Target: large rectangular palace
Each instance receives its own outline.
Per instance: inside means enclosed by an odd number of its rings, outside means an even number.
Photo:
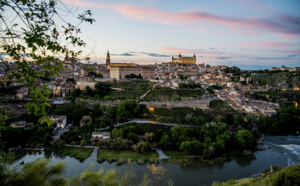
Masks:
[[[182,57],[180,53],[179,54],[178,58],[174,58],[172,55],[172,62],[176,63],[191,64],[196,64],[196,58],[195,53],[193,57]]]

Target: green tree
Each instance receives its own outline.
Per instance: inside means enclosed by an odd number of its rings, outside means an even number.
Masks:
[[[150,146],[149,142],[146,142],[142,141],[138,143],[135,148],[136,152],[143,154],[145,154],[151,150],[151,146]]]
[[[104,97],[104,96],[109,94],[111,90],[110,85],[109,83],[105,82],[98,82],[97,84],[96,82],[95,89],[96,94],[99,94],[100,97]]]
[[[182,151],[184,151],[188,154],[195,155],[200,155],[198,154],[202,153],[202,144],[197,140],[193,140],[195,141],[188,141],[182,142],[179,149]]]
[[[112,131],[111,135],[115,138],[120,138],[118,137],[123,138],[124,134],[124,133],[123,129],[119,128],[121,129],[116,128],[115,127]]]
[[[65,145],[66,144],[65,141],[60,139],[61,138],[57,138],[52,141],[52,145],[58,148],[63,148]]]
[[[85,140],[81,140],[80,143],[80,147],[82,147],[86,146],[86,141]]]
[[[48,100],[50,93],[47,83],[40,87],[35,81],[50,77],[55,77],[59,70],[62,70],[62,63],[59,59],[59,56],[64,57],[77,57],[82,51],[77,52],[69,49],[85,46],[85,42],[76,35],[80,33],[80,29],[62,18],[60,11],[62,7],[57,8],[57,1],[52,0],[48,1],[44,0],[39,1],[25,0],[0,0],[0,17],[2,25],[0,32],[1,43],[0,47],[2,51],[8,55],[16,67],[12,69],[6,64],[5,59],[0,58],[0,62],[5,65],[8,70],[8,80],[15,79],[19,82],[25,84],[30,90],[29,96],[33,100],[25,105],[27,111],[41,117],[40,121],[51,124],[50,118],[47,115],[46,107],[49,107]],[[83,14],[75,16],[80,23],[85,22],[93,23],[95,21],[90,18],[91,12],[87,11]],[[64,25],[58,25],[58,23],[67,23]],[[34,66],[39,66],[37,71]],[[68,46],[69,42],[73,47]],[[64,43],[58,41],[65,41]]]
[[[151,143],[152,142],[155,140],[155,134],[152,132],[148,133],[146,133],[144,137],[145,140]]]
[[[137,140],[137,135],[134,133],[129,133],[127,136],[128,140],[134,141],[133,142]]]
[[[257,144],[257,142],[252,133],[248,130],[239,130],[236,135],[235,138],[236,138],[236,142],[238,146],[244,149],[247,148],[254,148]]]
[[[172,141],[168,134],[166,134],[162,136],[160,142],[160,146],[162,149],[169,150],[172,148]]]

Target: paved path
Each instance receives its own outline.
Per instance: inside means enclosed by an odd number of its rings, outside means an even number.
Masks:
[[[95,147],[93,152],[92,153],[89,158],[96,159],[97,159],[97,156],[99,147]]]
[[[140,97],[139,100],[141,100],[152,90],[157,86],[161,84],[162,83],[158,83],[156,84],[151,88],[153,89],[148,90],[145,94]]]
[[[168,159],[171,157],[166,156],[161,149],[154,148],[152,149],[156,150],[159,156],[159,159]]]
[[[126,122],[114,125],[114,127],[117,127],[129,124],[134,122],[136,123],[153,124],[159,125],[170,126],[176,126],[187,127],[194,128],[197,126],[195,125],[182,124],[174,123],[163,123],[155,121],[146,120],[140,119],[133,119],[133,120]],[[99,131],[105,130],[110,128],[108,127],[104,127],[106,128],[100,128],[96,130]]]

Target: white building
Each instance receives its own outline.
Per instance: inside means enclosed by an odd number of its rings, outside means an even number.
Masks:
[[[57,128],[65,128],[67,124],[67,116],[63,115],[54,115],[50,117],[50,120],[57,124]]]

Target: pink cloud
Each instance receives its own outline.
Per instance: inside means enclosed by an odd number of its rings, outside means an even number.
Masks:
[[[292,34],[281,34],[282,37],[286,39],[291,39],[296,37],[296,35]]]
[[[263,41],[265,42],[257,42],[243,43],[239,45],[244,46],[258,46],[269,47],[273,47],[277,48],[282,47],[294,45],[294,44],[287,43],[275,42]]]
[[[95,3],[87,1],[78,0],[74,1],[70,0],[62,0],[63,2],[77,6],[95,8],[107,8],[112,9],[116,11],[125,17],[132,18],[139,21],[143,21],[161,24],[172,25],[192,24],[199,23],[207,22],[212,23],[220,23],[231,28],[236,29],[237,27],[241,29],[258,29],[264,31],[278,33],[283,34],[296,35],[300,35],[300,25],[298,24],[300,21],[300,17],[296,17],[284,15],[274,17],[266,18],[248,18],[232,17],[216,15],[205,12],[189,11],[176,12],[172,12],[155,8],[150,6],[142,6],[120,5],[109,4],[99,3]],[[262,5],[259,7],[262,8]]]
[[[245,0],[239,0],[238,3],[239,1],[241,5],[248,8],[249,7],[256,10],[269,11],[271,11],[271,8],[264,5],[259,2],[252,0],[253,1]]]
[[[244,30],[245,34],[250,35],[260,35],[260,33],[253,31],[250,30],[246,30],[245,32]]]
[[[176,54],[176,55],[180,53],[184,56],[185,55],[192,55],[194,54],[202,56],[208,58],[225,58],[242,57],[246,57],[243,55],[226,52],[222,52],[215,50],[205,51],[207,50],[201,49],[193,49],[177,48],[171,47],[159,46],[159,49],[170,54]]]

